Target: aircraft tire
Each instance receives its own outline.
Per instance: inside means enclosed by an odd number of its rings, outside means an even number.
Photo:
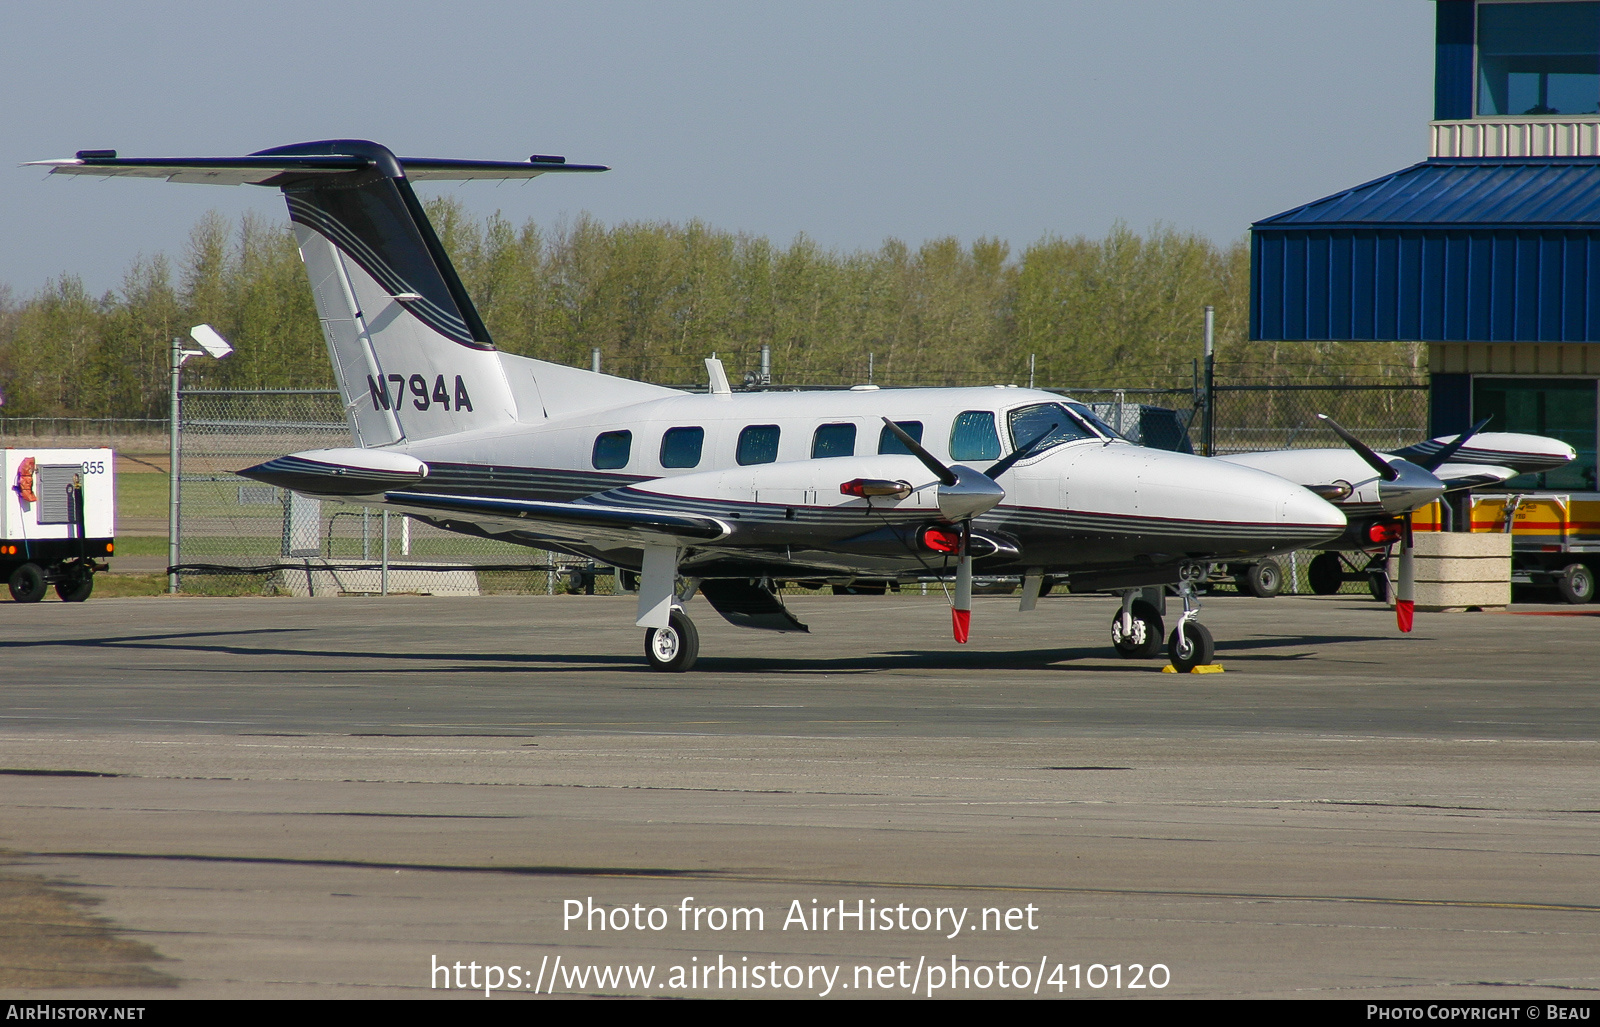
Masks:
[[[1181,639],[1179,629],[1175,628],[1168,641],[1169,658],[1172,665],[1177,671],[1186,673],[1195,667],[1211,664],[1214,656],[1214,641],[1208,629],[1197,621],[1190,621],[1182,630]]]
[[[19,603],[30,603],[42,600],[46,592],[46,583],[42,569],[35,563],[28,562],[20,565],[9,575],[8,586],[12,598]]]
[[[1240,591],[1261,598],[1272,598],[1279,594],[1283,585],[1283,573],[1281,567],[1276,561],[1265,559],[1249,566],[1245,573],[1239,576],[1236,580]]]
[[[59,598],[65,602],[84,602],[92,595],[94,581],[92,570],[79,568],[67,568],[67,575],[55,583],[54,588]]]
[[[1140,598],[1132,603],[1131,612],[1135,622],[1134,633],[1130,638],[1121,636],[1119,627],[1120,611],[1112,618],[1112,639],[1114,648],[1119,656],[1126,659],[1149,658],[1159,656],[1164,627],[1161,616],[1154,606]]]
[[[1569,604],[1587,604],[1593,600],[1596,592],[1596,581],[1594,571],[1584,563],[1573,563],[1564,568],[1556,580],[1557,589],[1562,599]]]
[[[685,672],[695,664],[698,654],[698,633],[691,619],[676,610],[671,613],[668,627],[647,629],[645,640],[645,650],[648,663],[652,670],[664,672]]]
[[[1322,553],[1311,560],[1308,566],[1308,582],[1314,594],[1321,595],[1334,595],[1342,588],[1344,573],[1339,553],[1332,551]]]

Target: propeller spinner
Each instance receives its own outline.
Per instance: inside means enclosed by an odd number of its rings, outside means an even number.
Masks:
[[[1325,414],[1317,414],[1333,430],[1379,474],[1379,498],[1386,511],[1403,518],[1398,543],[1398,580],[1395,590],[1395,606],[1398,628],[1403,633],[1410,633],[1414,623],[1415,565],[1412,515],[1418,509],[1441,496],[1448,490],[1446,484],[1433,473],[1487,424],[1488,418],[1479,422],[1436,453],[1415,463],[1398,458],[1384,459],[1360,441],[1351,433]]]

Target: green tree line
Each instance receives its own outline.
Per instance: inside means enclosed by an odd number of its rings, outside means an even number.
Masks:
[[[703,357],[718,353],[735,379],[758,368],[761,346],[769,346],[775,385],[933,385],[1027,383],[1048,387],[1157,388],[1188,386],[1201,347],[1203,306],[1215,306],[1218,365],[1223,378],[1265,382],[1412,381],[1419,375],[1416,348],[1389,344],[1280,344],[1247,342],[1249,256],[1243,241],[1220,247],[1203,237],[1159,226],[1141,234],[1119,225],[1101,239],[1045,237],[1017,253],[1003,240],[934,239],[914,248],[892,238],[874,251],[825,250],[804,234],[783,247],[762,236],[722,231],[697,221],[603,224],[587,216],[553,227],[471,217],[453,199],[431,201],[428,211],[497,345],[506,351],[584,367],[597,347],[606,372],[668,384],[703,383]],[[204,388],[319,388],[334,384],[309,288],[288,226],[247,215],[234,224],[212,213],[197,223],[181,261],[160,256],[135,260],[118,289],[93,297],[76,276],[64,275],[23,300],[0,293],[0,383],[6,416],[161,417],[166,413],[169,339],[204,321],[216,327],[237,349],[229,360],[192,362],[185,385]]]

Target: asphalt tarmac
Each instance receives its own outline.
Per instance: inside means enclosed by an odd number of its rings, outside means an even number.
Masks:
[[[1423,615],[1409,637],[1370,599],[1210,598],[1204,608],[1224,673],[1182,676],[1110,653],[1111,599],[1050,597],[1024,616],[1010,599],[979,599],[969,646],[952,643],[942,601],[892,597],[793,599],[810,636],[734,630],[696,600],[702,662],[685,676],[647,672],[629,600],[598,597],[439,599],[138,599],[0,606],[0,847],[10,854],[0,876],[0,990],[13,997],[457,997],[556,994],[755,997],[1219,997],[1588,999],[1600,992],[1600,620],[1600,608],[1512,607],[1511,612]]]

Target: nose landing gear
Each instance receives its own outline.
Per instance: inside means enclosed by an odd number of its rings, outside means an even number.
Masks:
[[[1200,607],[1196,592],[1196,584],[1205,578],[1207,567],[1201,564],[1185,564],[1180,567],[1179,595],[1184,605],[1184,611],[1168,641],[1169,658],[1174,669],[1185,673],[1196,667],[1210,665],[1214,656],[1214,641],[1208,629],[1196,620]]]

